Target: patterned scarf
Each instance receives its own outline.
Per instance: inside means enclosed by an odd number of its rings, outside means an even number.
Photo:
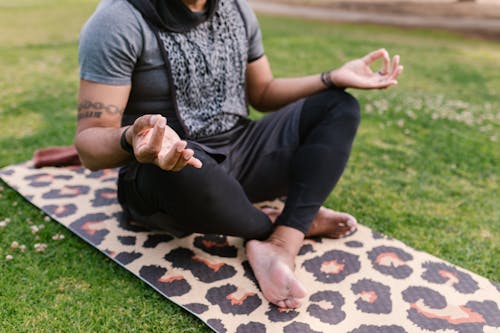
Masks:
[[[215,135],[231,130],[241,118],[248,115],[245,91],[245,75],[248,56],[248,44],[246,27],[237,4],[235,0],[221,0],[213,3],[217,5],[212,14],[207,11],[207,19],[203,20],[186,31],[178,32],[165,29],[160,21],[158,13],[148,0],[129,0],[143,15],[155,32],[164,58],[177,116],[182,124],[185,133],[188,138],[197,139]],[[144,6],[145,2],[150,7]]]

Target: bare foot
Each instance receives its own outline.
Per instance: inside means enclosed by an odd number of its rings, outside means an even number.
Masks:
[[[282,308],[297,308],[302,304],[301,299],[305,297],[307,293],[304,287],[296,278],[293,272],[295,254],[290,254],[287,250],[271,241],[263,241],[251,240],[247,242],[246,249],[248,259],[264,296],[268,301]]]
[[[339,212],[323,207],[321,207],[319,211],[306,234],[306,237],[320,237],[333,238],[335,239],[347,237],[357,230],[357,221],[352,215],[345,213]]]
[[[347,213],[338,212],[322,206],[315,217],[305,237],[323,237],[337,239],[349,236],[357,230],[357,221],[353,216]],[[270,218],[273,224],[280,214],[281,214],[282,210],[274,207],[264,207],[260,209]]]

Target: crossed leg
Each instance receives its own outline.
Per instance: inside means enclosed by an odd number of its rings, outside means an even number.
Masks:
[[[275,221],[275,229],[266,241],[253,240],[248,242],[246,248],[247,256],[264,295],[270,302],[284,308],[298,308],[307,293],[306,288],[294,275],[295,259],[305,237],[318,237],[341,238],[355,232],[357,224],[356,219],[349,214],[337,212],[321,206],[339,179],[347,162],[359,121],[359,107],[355,99],[343,92],[329,91],[312,97],[306,100],[302,109],[300,127],[301,143],[289,161],[290,179],[284,211],[263,210],[270,219]],[[271,170],[262,166],[261,170]]]
[[[317,237],[322,237],[334,239],[344,238],[354,233],[357,229],[357,221],[354,216],[347,213],[334,211],[334,210],[322,206],[319,210],[311,224],[305,236],[306,238]],[[269,217],[273,224],[280,214],[281,214],[282,210],[276,207],[264,207],[260,209]]]
[[[305,237],[343,237],[355,228],[356,222],[352,216],[320,207],[339,179],[347,161],[357,125],[356,105],[348,94],[343,94],[342,99],[353,108],[353,113],[330,111],[318,120],[299,149],[276,149],[270,153],[265,143],[279,144],[282,136],[276,134],[275,120],[281,121],[280,114],[275,118],[267,118],[259,130],[266,126],[275,135],[274,142],[264,133],[254,132],[252,138],[260,138],[259,142],[241,145],[246,155],[234,153],[235,158],[231,162],[242,164],[240,175],[247,177],[233,177],[204,151],[197,151],[198,158],[203,159],[203,169],[186,168],[176,173],[163,171],[150,165],[141,165],[137,174],[137,180],[131,183],[137,187],[130,193],[137,192],[137,199],[129,202],[140,201],[143,205],[143,213],[161,211],[172,217],[174,221],[183,221],[181,226],[192,232],[219,233],[251,239],[246,246],[248,258],[265,298],[282,308],[297,308],[306,294],[306,289],[294,275],[294,261]],[[273,226],[265,214],[252,206],[251,202],[256,202],[260,195],[267,198],[285,195],[289,196],[284,209]],[[336,92],[319,96],[318,108],[323,108],[323,99],[336,98]],[[256,146],[260,147],[258,157],[252,154]],[[306,103],[309,109],[316,109],[316,104]],[[242,216],[246,217],[244,223],[236,223]],[[283,159],[281,153],[294,155]],[[265,193],[264,184],[269,188],[269,193]],[[315,110],[308,110],[307,114],[311,114]]]

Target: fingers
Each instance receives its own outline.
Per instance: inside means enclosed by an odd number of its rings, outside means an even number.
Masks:
[[[388,79],[391,80],[396,80],[399,75],[403,72],[403,66],[398,63],[400,63],[400,59],[399,55],[395,55],[393,59],[392,68],[392,70]]]
[[[158,155],[158,165],[163,169],[168,171],[172,170],[179,164],[179,160],[187,144],[187,141],[177,141],[167,150],[162,150]]]
[[[400,61],[400,57],[399,55],[395,55],[393,58],[392,65],[392,70],[391,72],[397,71],[396,70],[398,67]]]
[[[193,156],[192,157],[188,159],[186,157],[187,163],[187,164],[193,167],[197,168],[201,168],[203,164],[202,163],[199,159]],[[194,155],[194,152],[193,153]]]
[[[393,64],[391,73],[382,81],[383,85],[382,89],[383,88],[386,88],[390,86],[394,85],[398,83],[397,78],[403,71],[404,67],[401,65],[399,65],[399,58],[395,59]]]
[[[181,153],[180,157],[176,164],[173,168],[172,171],[179,171],[188,165],[192,166],[196,168],[201,168],[202,164],[202,162],[201,161],[194,157],[194,151],[191,149],[184,149]]]
[[[194,151],[191,149],[186,149],[187,141],[178,141],[171,147],[169,151],[159,154],[157,164],[163,169],[169,171],[178,171],[182,170],[185,166],[189,165],[198,168],[202,168],[202,162],[198,159],[194,157]]]
[[[158,147],[157,151],[160,151],[162,145],[164,133],[165,133],[166,122],[166,118],[160,116],[156,117],[155,118],[154,116],[150,118],[150,122],[153,126],[150,139],[148,144],[152,147]]]
[[[382,73],[387,73],[390,65],[390,60],[389,53],[384,49],[383,48],[382,54],[383,60]]]
[[[188,165],[198,168],[202,168],[202,162],[198,159],[194,157],[194,151],[190,149],[186,149],[187,142],[181,140],[177,134],[166,125],[166,118],[160,115],[146,115],[137,119],[134,123],[134,135],[138,137],[136,159],[142,163],[153,163],[157,165],[161,168],[168,171],[179,171],[183,168]]]
[[[397,71],[399,64],[399,55],[395,55],[393,58],[392,62],[391,71],[388,73],[389,75],[388,79],[391,80],[395,79],[395,78],[397,75]]]
[[[368,66],[378,59],[383,58],[383,63],[382,68],[378,72],[379,75],[383,76],[390,75],[385,79],[389,82],[394,81],[397,77],[403,70],[403,66],[399,66],[400,60],[400,56],[396,54],[393,58],[391,63],[389,55],[386,49],[382,48],[382,49],[377,50],[370,53],[363,58],[363,60]]]
[[[363,56],[363,61],[369,66],[374,62],[379,59],[382,58],[383,60],[383,64],[382,68],[380,72],[384,74],[388,72],[388,70],[390,63],[390,59],[389,54],[386,49],[382,48],[382,49],[377,50],[370,53],[364,57]]]
[[[391,68],[390,71],[386,72],[379,71],[380,79],[374,84],[373,88],[384,89],[389,87],[398,83],[397,78],[402,72],[404,68],[400,63],[400,55],[395,55],[392,60]]]
[[[164,118],[160,115],[144,115],[135,120],[133,127],[134,133],[137,134],[146,129],[153,127],[156,122],[157,122],[159,118]]]
[[[134,149],[137,160],[142,163],[150,163],[154,161],[162,148],[162,142],[166,126],[166,119],[159,115],[147,115],[139,118],[134,122],[133,129],[134,138],[133,141]]]

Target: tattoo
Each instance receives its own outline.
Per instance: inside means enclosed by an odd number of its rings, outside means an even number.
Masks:
[[[79,111],[77,117],[78,120],[89,118],[100,118],[102,114],[102,112],[84,111]]]
[[[91,118],[101,118],[103,111],[111,115],[119,115],[123,114],[124,110],[115,105],[109,104],[111,105],[106,105],[101,102],[94,102],[86,100],[78,104],[78,120],[82,119]]]

